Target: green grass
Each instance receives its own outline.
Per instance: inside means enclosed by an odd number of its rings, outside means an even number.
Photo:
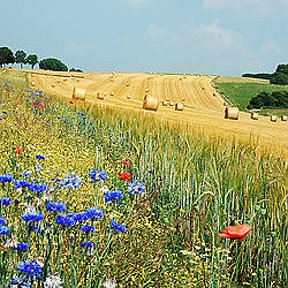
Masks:
[[[78,108],[70,107],[55,99],[43,96],[41,100],[45,105],[45,110],[35,113],[31,101],[27,103],[27,92],[22,91],[28,83],[25,75],[19,77],[7,72],[1,79],[4,84],[0,90],[0,98],[5,104],[9,117],[0,123],[0,159],[1,163],[0,174],[9,172],[18,177],[26,163],[25,169],[33,169],[35,154],[45,155],[47,159],[42,165],[43,169],[36,179],[50,183],[52,177],[63,177],[68,172],[74,172],[85,180],[80,190],[63,191],[55,189],[53,196],[70,206],[72,212],[97,203],[109,215],[114,215],[118,221],[127,225],[127,233],[115,236],[101,265],[95,262],[94,255],[81,252],[77,246],[73,254],[66,248],[67,238],[60,257],[52,253],[45,266],[57,273],[65,281],[63,287],[92,287],[82,282],[89,274],[88,283],[99,283],[100,279],[115,278],[118,287],[230,287],[283,287],[288,280],[287,269],[288,262],[287,247],[287,166],[279,154],[259,152],[256,138],[249,143],[232,139],[210,138],[202,132],[187,126],[164,124],[155,119],[152,112],[141,116],[132,112],[123,113],[117,108],[92,107],[90,111],[85,111],[85,122]],[[118,180],[117,171],[130,170],[133,179],[137,178],[146,184],[146,192],[131,204],[128,196],[121,205],[105,206],[100,189],[105,184],[112,190],[119,189],[126,193],[126,184]],[[224,240],[215,235],[227,226],[242,223],[250,224],[253,230],[244,241]],[[21,255],[13,258],[13,251],[5,251],[1,243],[0,250],[6,253],[0,260],[1,270],[6,272],[0,276],[9,279],[16,273],[15,267]],[[18,209],[4,207],[2,212],[19,237],[27,238],[24,227],[19,226],[14,213],[19,215],[24,209],[20,204]],[[87,173],[91,167],[106,170],[109,176],[106,183],[94,186],[87,182]],[[105,221],[101,221],[96,234],[90,237],[96,242],[100,250],[105,246]],[[22,257],[45,256],[45,247],[40,250],[35,247],[38,240],[37,234],[31,241],[31,250]],[[16,197],[13,187],[2,185],[5,196]],[[22,145],[24,153],[20,158],[13,152],[16,145]],[[65,237],[77,232],[76,226],[64,231]],[[126,158],[132,165],[125,169],[121,163]]]
[[[247,106],[251,98],[255,97],[258,93],[263,91],[268,92],[278,91],[283,90],[288,91],[288,86],[268,84],[252,83],[238,83],[234,82],[228,83],[219,83],[218,84],[216,80],[215,86],[221,94],[225,96],[231,102],[236,105],[242,110],[247,110]],[[270,113],[271,112],[277,111],[277,109],[270,109]],[[288,111],[288,109],[285,109],[286,114]]]

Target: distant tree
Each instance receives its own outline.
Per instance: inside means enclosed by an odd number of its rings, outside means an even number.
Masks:
[[[42,69],[46,70],[61,71],[68,71],[68,67],[63,63],[59,60],[54,58],[46,58],[48,59],[44,59],[39,62],[39,68]]]
[[[13,52],[7,47],[0,47],[0,67],[2,68],[3,65],[7,64],[11,64],[15,63],[15,58]]]
[[[270,80],[271,76],[271,74],[265,73],[258,73],[256,74],[246,73],[241,75],[243,76],[242,77],[258,78],[262,79],[266,79]]]
[[[78,69],[72,68],[68,71],[73,72],[84,72],[80,69]]]
[[[271,93],[265,92],[260,92],[257,96],[252,98],[250,101],[249,105],[246,107],[249,109],[255,108],[259,109],[264,107],[283,108],[288,108],[288,92],[286,91],[275,91]]]
[[[288,92],[286,91],[274,91],[273,93],[272,91],[272,96],[274,100],[274,105],[277,107],[287,108],[288,106]]]
[[[283,73],[279,73],[277,72],[273,74],[272,73],[270,80],[270,82],[271,84],[286,85],[288,84],[288,74]]]
[[[23,64],[26,64],[26,58],[27,54],[23,51],[22,50],[18,50],[17,52],[16,50],[15,57],[15,62],[18,64],[20,64],[22,70],[23,67]]]
[[[280,73],[288,75],[288,64],[279,64],[276,69],[275,73]]]
[[[35,54],[31,54],[27,56],[26,61],[27,64],[31,65],[31,67],[33,70],[35,66],[38,62],[38,56]]]

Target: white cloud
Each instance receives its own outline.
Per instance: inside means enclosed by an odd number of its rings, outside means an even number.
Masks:
[[[237,50],[241,49],[241,44],[242,38],[241,34],[232,30],[226,29],[221,28],[219,24],[221,22],[217,19],[209,24],[204,26],[200,26],[192,29],[191,32],[192,36],[196,37],[197,39],[205,48],[222,52],[226,50],[237,49]]]

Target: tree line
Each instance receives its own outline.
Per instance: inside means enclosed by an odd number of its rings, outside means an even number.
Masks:
[[[284,85],[288,85],[288,64],[279,64],[276,69],[274,73],[270,74],[266,73],[259,73],[255,74],[247,73],[243,74],[242,77],[248,77],[257,78],[266,79],[270,80],[270,83],[273,84]]]
[[[14,55],[14,53],[10,48],[6,47],[0,47],[0,68],[1,68],[6,65],[15,64],[13,63],[20,64],[21,69],[24,67],[22,66],[27,64],[31,66],[31,69],[34,69],[35,65],[38,64],[40,69],[46,70],[61,71],[68,71],[68,69],[68,68],[64,63],[57,59],[53,58],[49,58],[43,59],[39,62],[38,57],[36,54],[31,54],[27,55],[27,53],[22,50],[17,50]],[[74,72],[84,72],[80,69],[71,68],[69,71]]]
[[[255,97],[253,97],[250,101],[249,105],[247,107],[248,109],[257,108],[255,109],[268,108],[288,108],[288,91],[275,91],[271,93],[262,91],[264,92],[257,93],[259,94]]]

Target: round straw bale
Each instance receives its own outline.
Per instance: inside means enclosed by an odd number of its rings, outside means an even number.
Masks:
[[[57,83],[61,83],[61,82],[60,78],[58,81],[57,79]]]
[[[157,111],[159,106],[159,99],[154,97],[148,96],[147,95],[144,97],[143,108],[147,110]]]
[[[259,116],[258,113],[254,112],[252,112],[251,115],[251,119],[254,120],[258,120]]]
[[[65,78],[64,77],[63,82],[67,82],[67,78]]]
[[[169,106],[174,106],[175,104],[171,99],[169,102]]]
[[[130,85],[130,83],[126,83],[126,87],[129,87]]]
[[[175,108],[176,111],[183,111],[184,107],[182,103],[176,103]]]
[[[281,117],[281,121],[288,121],[288,117],[286,115],[282,115]]]
[[[128,94],[127,99],[131,99],[133,98],[129,95]]]
[[[185,98],[182,98],[182,102],[185,102]]]
[[[52,84],[51,87],[54,88],[55,86],[55,84]]]
[[[113,91],[112,93],[111,91],[110,96],[114,96],[115,95]]]
[[[148,93],[149,91],[149,89],[146,89],[145,92]]]
[[[224,107],[225,106],[228,106],[228,103],[227,102],[223,102]]]
[[[226,107],[225,110],[225,119],[236,120],[238,120],[239,116],[239,109],[236,107]]]
[[[81,100],[85,100],[85,96],[86,92],[85,89],[74,87],[72,97],[74,99]]]
[[[31,86],[35,86],[35,82],[33,81],[29,84],[31,84]]]
[[[272,122],[277,122],[277,116],[275,115],[271,115],[270,120]]]
[[[168,106],[169,102],[170,101],[165,100],[163,101],[162,102],[162,106]]]

